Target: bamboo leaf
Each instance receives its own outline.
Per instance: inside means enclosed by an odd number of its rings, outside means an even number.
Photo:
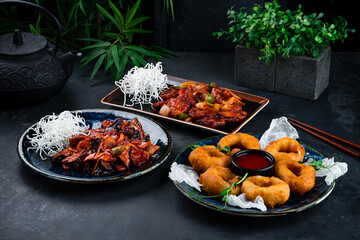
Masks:
[[[70,11],[67,22],[67,27],[70,23],[71,19],[72,19],[75,12],[77,12],[77,10],[75,10],[79,7],[79,3],[77,3],[73,5]],[[76,24],[77,21],[76,14],[74,20]]]
[[[81,61],[82,63],[81,67],[83,67],[89,63],[91,61],[102,54],[106,53],[106,50],[104,49],[100,49],[96,50],[96,49],[92,51],[83,57]]]
[[[145,48],[134,45],[130,45],[125,48],[136,51],[144,55],[155,57],[159,57],[159,54],[156,53],[146,49]]]
[[[83,2],[82,0],[79,0],[79,5],[81,10],[85,16],[87,16],[86,13]]]
[[[153,31],[144,30],[142,29],[133,28],[131,29],[126,29],[122,31],[125,33],[152,33]]]
[[[172,0],[168,0],[170,3],[171,12],[173,19],[174,22],[175,20],[174,9],[173,5],[173,1]]]
[[[105,68],[106,73],[110,67],[113,66],[114,62],[113,59],[110,54],[107,54],[107,62]]]
[[[140,1],[141,0],[138,0],[132,7],[128,12],[126,16],[126,23],[124,24],[127,24],[132,21],[132,20],[136,13],[139,7]]]
[[[36,33],[36,31],[35,27],[31,24],[29,25],[31,33]]]
[[[112,58],[117,69],[118,70],[120,69],[119,58],[117,47],[118,46],[114,45],[110,48],[110,50],[112,57]]]
[[[164,5],[166,8],[168,16],[169,14],[170,16],[170,12],[171,12],[171,14],[174,22],[175,20],[174,12],[173,1],[171,0],[164,0]],[[168,10],[172,10],[170,11]]]
[[[147,63],[142,56],[141,56],[137,53],[133,51],[131,51],[131,55],[129,56],[133,56],[136,60],[137,62],[143,66],[145,66]]]
[[[122,25],[121,22],[117,21],[110,13],[101,6],[98,4],[96,4],[101,13],[113,23],[117,26],[117,27],[120,31],[122,29]]]
[[[152,51],[155,51],[161,55],[167,57],[174,58],[178,58],[178,55],[174,52],[165,48],[164,48],[160,46],[157,46],[153,45],[148,48]]]
[[[101,42],[97,43],[93,44],[94,45],[87,46],[81,49],[82,50],[90,49],[95,48],[103,47],[107,47],[111,45],[111,43],[107,42]]]
[[[117,75],[116,76],[116,80],[119,80],[123,73],[127,65],[128,61],[128,55],[126,54],[124,54],[120,62],[120,68]]]
[[[75,38],[76,40],[80,40],[92,42],[99,42],[97,43],[104,42],[102,40],[95,38]]]
[[[140,67],[141,65],[140,61],[138,59],[135,55],[136,55],[136,53],[132,51],[128,51],[129,59],[130,57],[131,62],[133,65],[134,66]]]
[[[38,34],[41,34],[40,23],[41,18],[41,14],[40,12],[36,23],[36,29]]]
[[[108,2],[110,6],[110,7],[113,11],[115,15],[115,16],[120,22],[123,27],[124,23],[124,19],[123,16],[117,7],[109,0]]]
[[[102,34],[104,35],[102,36],[105,36],[111,38],[117,38],[118,36],[118,34],[116,33],[106,32]]]
[[[104,60],[106,56],[106,54],[104,54],[100,56],[98,60],[94,66],[92,73],[90,77],[90,81],[92,80],[98,71]]]
[[[117,74],[116,73],[116,69],[113,67],[111,67],[110,70],[113,80],[116,81],[117,80],[116,76]]]
[[[125,36],[128,42],[131,43],[132,43],[134,35],[134,33],[125,33]]]
[[[136,25],[149,19],[151,18],[149,17],[139,17],[141,18],[137,18],[130,22],[129,21],[126,25],[125,24],[126,28],[130,28]]]

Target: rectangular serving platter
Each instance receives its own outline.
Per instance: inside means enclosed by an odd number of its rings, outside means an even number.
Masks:
[[[193,127],[220,134],[231,134],[237,132],[258,113],[269,103],[269,100],[263,97],[229,89],[231,91],[242,99],[245,104],[243,110],[247,112],[247,118],[243,121],[239,123],[228,123],[223,127],[216,129],[185,121],[169,117],[163,116],[158,113],[152,109],[151,104],[142,104],[142,110],[140,105],[128,106],[124,105],[124,94],[118,87],[104,97],[101,101],[101,103],[119,108],[137,112],[153,117],[170,121],[186,126]],[[168,85],[179,86],[183,83],[190,80],[185,79],[168,75]],[[126,103],[130,104],[129,98],[126,98]],[[192,81],[198,84],[201,82]]]

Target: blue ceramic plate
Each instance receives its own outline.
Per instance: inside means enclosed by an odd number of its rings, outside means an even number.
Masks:
[[[100,127],[103,120],[114,120],[122,116],[126,120],[131,120],[136,116],[141,123],[146,134],[149,134],[152,143],[160,146],[159,152],[156,158],[149,164],[132,172],[127,174],[98,177],[93,177],[88,174],[74,171],[65,170],[60,166],[51,163],[51,159],[42,160],[37,152],[33,150],[27,150],[30,145],[27,136],[31,136],[33,132],[30,127],[23,133],[18,142],[18,152],[20,157],[26,165],[36,172],[47,177],[63,181],[81,183],[97,183],[119,181],[130,179],[144,174],[154,169],[164,162],[170,154],[172,147],[172,142],[170,134],[165,128],[155,121],[147,117],[141,115],[123,111],[96,109],[90,109],[86,110],[79,110],[79,116],[82,116],[90,127],[92,129]]]
[[[316,183],[313,189],[302,196],[293,193],[292,192],[288,201],[280,207],[276,207],[263,212],[257,209],[245,209],[228,205],[222,210],[217,210],[224,207],[224,202],[213,198],[202,198],[203,195],[198,191],[184,182],[180,183],[174,181],[175,186],[186,196],[195,202],[211,209],[220,211],[231,214],[247,216],[260,217],[279,216],[302,211],[311,207],[323,201],[331,192],[335,185],[335,181],[329,186],[325,183],[324,178],[316,178]],[[317,160],[323,159],[325,157],[310,147],[303,145],[306,151],[305,156],[305,161],[310,158]],[[188,157],[192,149],[188,148],[179,154],[175,160],[179,164],[185,164],[189,165]],[[213,137],[195,143],[199,145],[216,145],[217,143],[223,136]],[[259,139],[261,135],[253,135]]]

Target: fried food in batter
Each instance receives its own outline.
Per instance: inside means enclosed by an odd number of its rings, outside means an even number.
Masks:
[[[220,139],[220,140],[217,145],[221,147],[222,150],[225,146],[232,150],[230,151],[234,153],[235,153],[241,150],[248,149],[259,149],[260,151],[260,147],[259,140],[255,137],[251,135],[244,133],[237,133],[233,134],[230,134]]]
[[[315,183],[315,169],[311,166],[299,163],[295,161],[289,160],[282,160],[275,163],[275,175],[287,183],[288,183],[292,192],[297,192],[300,196],[309,191],[314,187]]]
[[[298,141],[292,138],[285,137],[274,141],[270,142],[268,146],[264,149],[267,153],[268,152],[273,155],[276,161],[285,160],[292,160],[297,162],[299,161],[303,161],[305,155],[305,151],[304,147],[299,144]]]
[[[231,163],[231,157],[222,152],[214,146],[202,146],[195,149],[190,153],[189,158],[190,163],[194,169],[194,171],[200,174],[204,172],[209,168],[213,166],[229,167]]]
[[[200,176],[199,181],[201,185],[202,183],[202,190],[208,194],[211,195],[219,195],[224,189],[228,188],[235,182],[236,182],[240,181],[238,176],[236,175],[228,168],[217,166],[213,166],[208,169],[202,174]],[[237,195],[240,194],[240,186],[233,186],[230,193],[229,194]]]
[[[258,175],[256,176],[248,177],[242,184],[241,188],[241,192],[246,194],[247,199],[254,200],[258,196],[262,197],[266,206],[273,209],[276,205],[280,205],[285,203],[289,199],[290,195],[290,189],[288,184],[282,180],[276,177],[266,177]]]

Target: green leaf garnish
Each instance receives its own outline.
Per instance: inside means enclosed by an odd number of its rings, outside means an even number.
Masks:
[[[221,146],[216,146],[216,148],[225,153],[236,154],[232,152],[231,152],[229,147],[228,146],[224,146],[222,149]]]
[[[183,150],[185,150],[189,148],[191,148],[191,150],[193,150],[198,147],[206,146],[208,145],[204,145],[192,144],[193,145],[189,145],[183,148]]]
[[[234,186],[235,188],[237,187],[245,180],[248,174],[246,172],[244,176],[240,178],[241,177],[237,178],[240,180],[237,182],[235,182],[228,187],[221,191],[220,194],[216,195],[206,196],[200,196],[200,200],[202,198],[213,198],[222,197],[222,201],[225,202],[223,207],[216,209],[220,211],[221,211],[225,209],[227,205],[227,202],[229,194],[231,194],[231,190]]]
[[[309,164],[307,164],[306,165],[312,166],[316,171],[319,170],[320,170],[320,168],[328,169],[330,173],[334,175],[332,171],[331,170],[332,167],[336,165],[337,162],[341,162],[342,158],[342,156],[339,156],[339,157],[335,154],[333,154],[333,157],[337,160],[333,162],[335,163],[334,164],[327,166],[323,165],[323,164],[322,160],[314,160]],[[306,164],[303,162],[301,161],[297,161],[299,162],[297,163]]]
[[[229,147],[227,146],[226,146],[222,148],[219,146],[217,146],[215,147],[224,153],[225,153],[236,154],[232,152],[231,152]],[[212,145],[203,145],[194,144],[187,146],[182,149],[185,150],[189,148],[191,148],[193,150],[198,147],[207,146],[214,146]]]

